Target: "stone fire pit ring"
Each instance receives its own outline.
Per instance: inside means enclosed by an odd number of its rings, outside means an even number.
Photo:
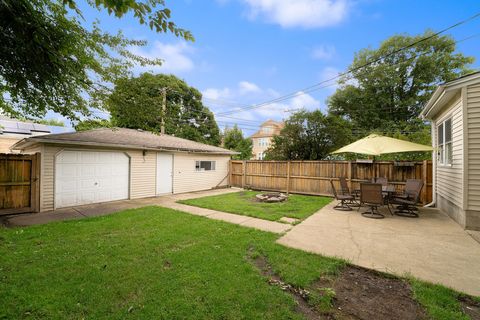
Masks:
[[[270,192],[266,193],[256,194],[256,199],[261,202],[270,203],[274,203],[283,202],[288,199],[288,195],[278,192]]]

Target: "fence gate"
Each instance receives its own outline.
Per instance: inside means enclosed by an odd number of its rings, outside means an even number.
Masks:
[[[31,155],[9,154],[0,154],[0,215],[30,212],[37,212],[39,207],[40,158],[40,153]]]

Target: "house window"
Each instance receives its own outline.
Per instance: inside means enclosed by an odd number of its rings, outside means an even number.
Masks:
[[[270,127],[264,127],[263,130],[264,133],[271,133],[272,132],[272,128]]]
[[[438,147],[437,159],[439,164],[446,165],[452,165],[452,119],[450,118],[443,121],[437,128],[437,135],[438,139],[437,143]]]
[[[269,140],[266,138],[260,138],[258,142],[258,145],[261,147],[265,147],[269,146]]]
[[[195,164],[195,170],[198,171],[214,171],[216,166],[216,162],[214,161],[196,161]]]
[[[263,154],[265,153],[261,152],[257,154],[257,156],[258,160],[263,160],[265,155]]]

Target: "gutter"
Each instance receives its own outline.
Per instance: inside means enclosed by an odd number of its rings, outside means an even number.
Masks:
[[[424,207],[434,207],[436,204],[437,197],[435,196],[437,195],[436,190],[436,178],[437,160],[436,162],[437,153],[435,149],[432,153],[432,201],[429,203],[423,206]],[[433,139],[437,138],[433,135],[434,130],[434,126],[431,127],[432,135]]]

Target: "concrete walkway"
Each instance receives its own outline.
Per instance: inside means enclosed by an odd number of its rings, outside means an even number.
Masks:
[[[384,219],[378,220],[364,218],[357,211],[345,212],[333,210],[335,201],[295,226],[284,236],[279,239],[278,243],[291,247],[328,256],[334,256],[344,258],[357,265],[400,275],[410,274],[418,278],[435,283],[439,283],[473,295],[480,296],[480,244],[457,224],[443,213],[435,209],[421,209],[420,218],[416,219],[392,216],[387,212]]]
[[[207,196],[241,191],[240,189],[230,188],[180,194],[157,197],[119,201],[59,209],[53,211],[31,214],[23,214],[3,218],[3,222],[7,227],[25,226],[48,223],[55,221],[67,220],[106,215],[128,209],[140,208],[147,206],[156,205],[186,212],[194,215],[203,216],[211,219],[220,220],[265,231],[276,233],[283,233],[291,229],[292,225],[245,216],[206,209],[176,203],[176,201]]]

